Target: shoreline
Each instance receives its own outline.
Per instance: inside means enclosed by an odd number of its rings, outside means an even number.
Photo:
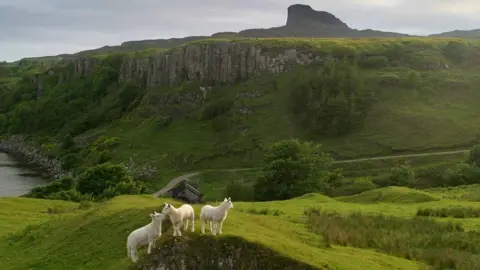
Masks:
[[[31,166],[32,170],[36,171],[46,178],[57,179],[65,174],[61,168],[61,164],[59,160],[49,158],[35,147],[29,144],[22,135],[15,135],[0,141],[0,152],[3,152],[13,157],[22,163],[28,166]]]

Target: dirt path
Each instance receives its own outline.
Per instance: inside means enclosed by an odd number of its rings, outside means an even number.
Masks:
[[[411,154],[399,155],[381,156],[366,158],[362,158],[346,160],[338,160],[333,163],[337,163],[335,164],[342,163],[350,163],[366,161],[372,160],[393,159],[399,158],[420,157],[424,156],[447,155],[455,154],[464,153],[468,152],[470,150],[454,150],[452,151],[447,151],[435,152],[423,153]],[[192,177],[196,176],[203,172],[192,172],[194,173],[185,174],[173,179],[163,188],[152,195],[157,197],[166,194],[168,190],[174,187],[179,183],[185,180],[189,180]],[[251,170],[255,168],[234,168],[236,169],[231,169],[215,170],[218,171],[227,172]]]

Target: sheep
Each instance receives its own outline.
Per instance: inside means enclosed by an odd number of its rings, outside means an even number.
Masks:
[[[191,220],[191,232],[194,232],[194,223],[195,215],[193,207],[189,204],[185,204],[178,208],[176,208],[170,204],[166,203],[162,211],[163,215],[168,215],[172,224],[174,231],[172,236],[183,236],[180,230],[180,226],[184,223],[184,232],[188,229],[189,220]]]
[[[136,250],[138,246],[146,245],[148,242],[148,248],[147,253],[150,254],[151,252],[151,248],[155,246],[155,241],[162,233],[162,222],[166,216],[164,214],[155,212],[149,216],[152,218],[150,223],[142,227],[137,229],[130,233],[127,239],[127,256],[135,263],[138,259],[136,255]]]
[[[219,229],[219,234],[223,233],[222,231],[223,223],[227,216],[227,213],[230,208],[233,208],[233,204],[230,197],[228,199],[224,197],[224,201],[218,206],[214,207],[210,205],[206,205],[202,207],[200,215],[201,229],[201,233],[204,234],[206,229],[204,229],[206,221],[210,221],[210,229],[213,235],[217,235],[217,226]],[[213,231],[212,228],[212,222],[213,224]]]

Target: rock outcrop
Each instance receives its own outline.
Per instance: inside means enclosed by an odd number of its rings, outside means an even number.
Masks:
[[[157,243],[158,248],[154,249],[152,254],[143,258],[135,265],[134,269],[151,270],[204,269],[222,269],[226,270],[247,269],[283,269],[296,270],[321,269],[283,256],[267,248],[254,243],[250,243],[238,237],[220,237],[214,238],[210,236],[183,236],[179,238],[166,237],[161,240],[161,244]]]
[[[319,11],[313,10],[309,5],[295,4],[288,7],[288,14],[286,26],[288,27],[301,28],[314,26],[319,27],[332,27],[345,28],[349,29],[348,25],[343,22],[338,18],[332,14],[324,11]]]
[[[142,80],[148,87],[165,86],[174,86],[186,80],[200,81],[203,85],[232,84],[245,79],[265,73],[280,73],[290,70],[296,65],[308,64],[314,61],[322,61],[328,58],[329,54],[321,53],[316,53],[309,49],[299,48],[268,48],[246,43],[220,42],[222,43],[193,44],[180,47],[165,53],[160,53],[152,56],[139,58],[125,57],[119,71],[119,82],[122,83],[134,80]],[[68,66],[62,77],[70,79],[77,79],[84,76],[91,76],[99,60],[93,58],[79,58],[72,61]]]

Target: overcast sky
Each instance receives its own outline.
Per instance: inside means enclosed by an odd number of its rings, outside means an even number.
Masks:
[[[362,29],[366,28],[415,34],[428,34],[449,31],[457,29],[467,30],[480,28],[480,0],[311,0],[307,1],[275,0],[114,0],[84,0],[80,1],[62,0],[0,0],[0,61],[4,60],[11,61],[26,57],[72,53],[87,49],[97,48],[106,45],[117,45],[124,41],[160,38],[180,37],[192,35],[208,35],[222,31],[237,31],[250,28],[265,28],[284,25],[287,17],[287,6],[298,3],[311,5],[315,10],[324,10],[332,13],[353,28]]]

